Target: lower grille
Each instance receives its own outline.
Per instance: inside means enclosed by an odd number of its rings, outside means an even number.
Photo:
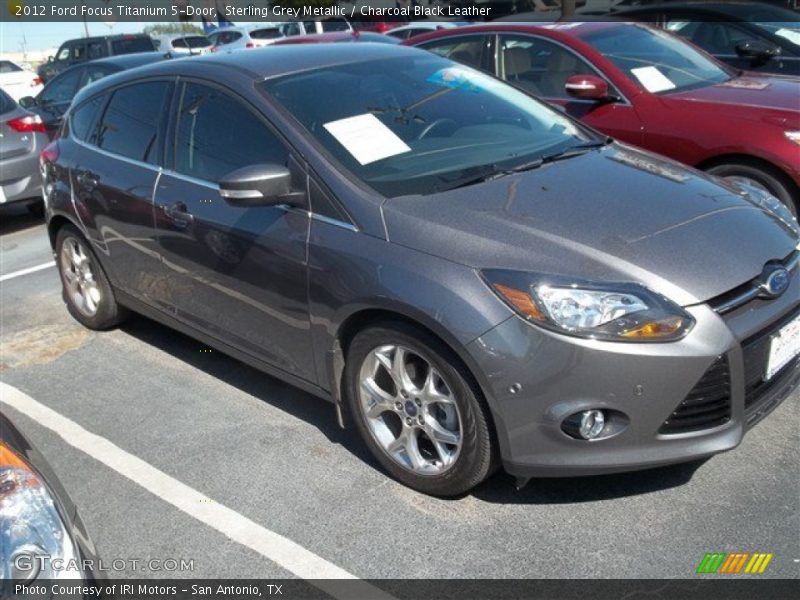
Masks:
[[[680,404],[676,408],[658,430],[660,434],[678,434],[716,427],[724,424],[731,419],[730,380],[728,362],[725,357],[719,357],[712,365]]]

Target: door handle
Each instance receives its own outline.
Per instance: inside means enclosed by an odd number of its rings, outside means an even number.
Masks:
[[[162,205],[162,210],[166,218],[175,226],[179,228],[184,229],[194,222],[194,217],[188,210],[188,206],[183,202],[179,201],[168,205]]]
[[[82,171],[77,174],[76,179],[79,185],[83,186],[87,188],[92,188],[97,187],[99,181],[90,172],[86,171]]]

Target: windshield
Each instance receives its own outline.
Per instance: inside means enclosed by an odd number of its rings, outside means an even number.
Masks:
[[[475,177],[487,169],[509,169],[596,140],[565,117],[512,87],[482,73],[433,55],[422,54],[325,67],[270,79],[261,84],[272,97],[285,107],[326,150],[365,183],[387,197],[411,194],[429,194],[459,186],[458,181]],[[321,103],[319,90],[324,90],[325,101]]]
[[[753,24],[769,33],[780,37],[790,42],[800,51],[800,24],[796,22],[762,22]]]
[[[725,82],[731,79],[731,74],[711,59],[700,53],[687,43],[668,33],[636,25],[632,25],[598,30],[580,37],[610,60],[636,83],[648,91],[654,93],[677,91]]]

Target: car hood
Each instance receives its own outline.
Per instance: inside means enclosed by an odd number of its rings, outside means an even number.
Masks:
[[[666,100],[683,100],[712,103],[716,105],[729,105],[739,111],[749,108],[754,109],[789,111],[795,113],[795,119],[800,113],[800,80],[795,78],[776,76],[765,76],[747,73],[727,82],[662,96]]]
[[[636,281],[685,306],[706,301],[758,276],[766,262],[787,257],[797,244],[796,222],[787,222],[756,204],[757,199],[706,175],[650,153],[616,144],[586,154],[546,165],[538,169],[435,195],[398,197],[384,202],[384,215],[389,241],[475,268],[500,268],[602,281]]]

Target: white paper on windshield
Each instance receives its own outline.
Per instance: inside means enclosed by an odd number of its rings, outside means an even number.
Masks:
[[[667,77],[655,66],[650,66],[631,69],[631,72],[639,81],[643,85],[647,91],[654,93],[676,88],[675,84]]]
[[[781,36],[795,44],[800,45],[800,29],[781,28],[775,31],[775,35]]]
[[[325,129],[335,137],[362,166],[389,157],[401,154],[412,150],[397,135],[372,114],[367,113],[353,117],[342,119],[324,124]]]

